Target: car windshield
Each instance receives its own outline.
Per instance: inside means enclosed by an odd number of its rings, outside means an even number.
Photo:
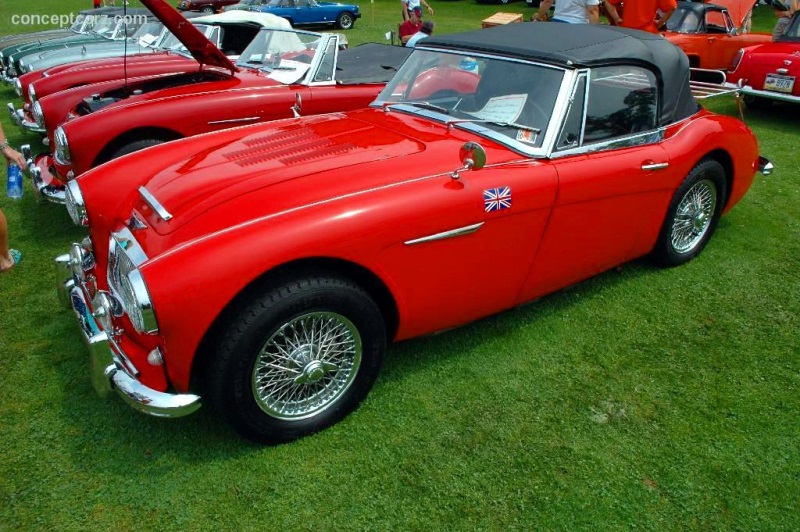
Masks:
[[[170,32],[166,32],[166,33],[158,45],[158,48],[166,50],[184,53],[188,53],[188,52],[185,46],[175,35]],[[199,24],[195,23],[194,26],[209,39],[213,43],[218,44],[219,27],[205,24]]]
[[[70,31],[78,33],[82,31],[85,22],[87,17],[85,14],[79,14],[75,19],[69,29]]]
[[[164,29],[164,25],[158,21],[150,21],[140,26],[136,32],[132,36],[130,40],[138,43],[143,46],[153,46],[158,40]]]
[[[314,60],[320,40],[323,36],[316,33],[281,30],[262,29],[256,37],[243,52],[237,62],[237,66],[269,72],[269,77],[285,84],[297,83],[305,76]]]
[[[117,23],[111,35],[106,35],[106,37],[115,40],[120,40],[132,37],[139,29],[143,25],[147,22],[147,18],[139,16],[130,16],[122,17],[118,16],[111,20],[116,19]]]
[[[475,58],[462,54],[415,50],[374,102],[372,106],[385,106],[405,112],[420,114],[454,126],[469,129],[502,142],[512,141],[518,147],[541,148],[564,76],[564,70],[548,66],[498,58]]]
[[[114,31],[117,26],[117,21],[115,17],[111,17],[107,15],[102,15],[101,17],[97,18],[91,31],[91,33],[108,38],[113,35]]]
[[[700,22],[700,15],[693,9],[679,6],[667,21],[667,30],[669,31],[681,33],[695,33],[699,32]]]

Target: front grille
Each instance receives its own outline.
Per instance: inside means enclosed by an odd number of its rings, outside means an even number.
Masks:
[[[112,290],[121,300],[125,301],[124,287],[128,286],[128,283],[123,283],[121,279],[126,279],[129,273],[135,269],[134,263],[128,256],[119,241],[112,236],[109,249],[108,272],[107,271],[109,285]]]

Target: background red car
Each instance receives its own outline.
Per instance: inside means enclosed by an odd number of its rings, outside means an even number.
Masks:
[[[775,42],[747,48],[741,51],[734,62],[732,70],[727,76],[727,81],[732,84],[742,84],[745,102],[751,106],[767,105],[774,100],[800,104],[800,12],[796,12],[786,32]]]

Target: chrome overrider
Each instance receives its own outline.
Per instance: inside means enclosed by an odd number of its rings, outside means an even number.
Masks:
[[[36,166],[35,159],[32,155],[30,144],[26,144],[21,146],[20,150],[26,161],[26,165],[23,169],[24,173],[31,179],[32,184],[37,200],[46,200],[53,203],[61,204],[65,204],[65,192],[62,188],[46,184],[43,179],[41,170]]]
[[[201,406],[200,397],[193,394],[173,394],[156,391],[142,384],[138,379],[139,372],[114,339],[122,332],[114,329],[112,317],[122,315],[122,305],[112,293],[96,289],[95,264],[91,240],[87,237],[82,243],[73,245],[69,253],[60,256],[55,259],[57,287],[59,299],[66,308],[71,308],[74,312],[90,355],[91,381],[98,395],[105,398],[113,389],[133,408],[150,415],[170,418],[186,416],[198,410]],[[161,352],[156,348],[147,358],[161,361]]]
[[[39,134],[46,134],[46,128],[33,121],[27,120],[23,109],[16,109],[12,102],[8,102],[7,106],[12,122],[24,133],[31,132]]]

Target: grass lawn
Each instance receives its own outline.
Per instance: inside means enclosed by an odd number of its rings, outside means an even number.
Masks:
[[[64,207],[36,204],[29,186],[19,203],[0,195],[0,205],[8,217],[12,245],[26,254],[20,268],[0,276],[0,529],[128,530],[437,529],[673,529],[800,530],[800,178],[800,106],[778,105],[767,111],[746,111],[745,117],[777,171],[769,177],[758,176],[745,200],[724,218],[705,253],[685,267],[661,271],[640,260],[521,308],[445,333],[398,344],[390,349],[381,377],[361,408],[335,427],[292,444],[262,448],[238,438],[207,411],[180,420],[161,420],[138,414],[117,399],[99,400],[90,385],[86,355],[72,313],[59,307],[53,286],[51,260],[85,235],[70,222]],[[531,12],[524,4],[480,5],[470,0],[433,0],[439,33],[480,27],[480,20],[497,11]],[[399,17],[399,1],[361,2],[363,17],[347,35],[352,44],[382,39]],[[12,14],[65,13],[92,5],[89,0],[30,1],[0,0],[0,35],[33,30],[11,25]],[[769,8],[759,7],[753,30],[769,31],[775,20]],[[13,144],[33,141],[13,129],[4,114],[0,121]],[[0,85],[0,103],[17,99],[10,87]],[[719,113],[736,113],[732,101],[712,104]]]

